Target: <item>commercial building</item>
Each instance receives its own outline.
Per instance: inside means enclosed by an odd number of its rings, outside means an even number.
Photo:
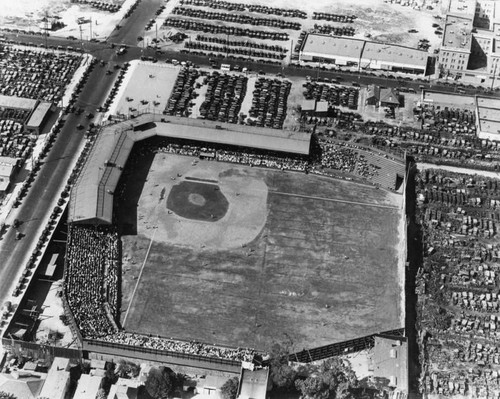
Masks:
[[[13,178],[19,169],[20,164],[20,160],[16,158],[8,157],[4,156],[0,156],[0,196],[3,196],[8,190],[13,179]]]
[[[385,378],[389,380],[389,385],[398,391],[407,394],[408,384],[408,346],[405,338],[389,337],[375,336],[375,339],[372,358],[373,366],[373,377]]]
[[[311,133],[296,132],[222,123],[215,123],[211,121],[154,115],[149,114],[141,116],[135,119],[109,126],[99,134],[87,161],[72,191],[69,204],[69,222],[100,223],[112,223],[113,215],[113,200],[114,192],[129,155],[135,143],[146,138],[157,136],[207,143],[221,144],[225,145],[304,155],[309,155],[311,139]]]
[[[500,141],[500,99],[488,97],[476,96],[476,107],[475,111],[476,115],[476,126],[477,136],[482,139],[487,139],[495,141]]]
[[[86,374],[82,374],[78,382],[77,388],[73,397],[73,399],[83,399],[96,398],[102,379],[101,377],[93,376]]]
[[[14,109],[33,110],[36,106],[38,100],[34,99],[24,98],[14,96],[0,95],[0,108],[10,108]]]
[[[27,130],[38,135],[43,127],[43,126],[51,112],[52,108],[52,103],[48,102],[39,102],[29,119],[26,125]]]
[[[351,38],[316,34],[308,34],[302,44],[299,54],[299,60],[302,62],[314,62],[334,64],[340,66],[357,67],[361,69],[372,69],[425,75],[427,69],[428,57],[428,53],[424,51],[408,47],[391,44],[386,44]]]
[[[63,399],[66,397],[70,384],[70,359],[56,357],[52,364],[38,399]]]
[[[447,14],[445,21],[445,25],[441,47],[438,61],[441,73],[451,74],[449,73],[463,72],[468,68],[469,60],[472,48],[472,30],[473,26],[471,17],[451,14]]]

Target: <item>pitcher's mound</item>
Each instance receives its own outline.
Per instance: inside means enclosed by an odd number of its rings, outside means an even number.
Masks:
[[[229,205],[228,201],[217,185],[197,182],[184,181],[172,187],[167,200],[167,208],[179,216],[190,219],[215,222],[224,217],[227,212]]]

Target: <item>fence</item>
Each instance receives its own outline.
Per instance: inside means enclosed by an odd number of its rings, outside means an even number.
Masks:
[[[26,357],[31,357],[37,359],[51,357],[63,357],[78,361],[83,358],[83,354],[81,350],[72,348],[57,347],[52,345],[18,340],[19,339],[9,338],[5,334],[2,338],[2,343],[3,347],[13,353],[19,353]]]
[[[348,354],[370,348],[374,347],[375,336],[396,336],[400,337],[404,336],[404,328],[401,329],[391,330],[380,333],[374,334],[345,341],[324,346],[311,349],[305,349],[300,352],[294,353],[289,355],[289,360],[295,362],[308,363],[319,360],[325,359],[330,357]]]
[[[191,354],[181,353],[164,350],[135,346],[95,340],[84,339],[83,344],[83,349],[94,357],[103,359],[122,358],[134,358],[177,365],[229,372],[239,373],[241,368],[241,362],[239,361],[219,358],[215,358]]]

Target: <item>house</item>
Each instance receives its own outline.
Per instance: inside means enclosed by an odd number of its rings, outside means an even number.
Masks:
[[[378,106],[380,97],[380,87],[375,85],[370,85],[366,88],[365,105],[369,105]]]
[[[12,395],[17,398],[28,399],[36,399],[40,392],[45,381],[44,376],[32,373],[28,373],[20,371],[15,371],[9,374],[0,373],[0,392],[5,392]]]
[[[380,89],[379,106],[384,107],[399,107],[401,104],[399,98],[399,94],[397,91],[392,88],[383,88],[385,89]]]
[[[310,100],[304,99],[301,104],[301,114],[304,115],[311,116],[314,114],[315,106],[315,100],[313,99]]]

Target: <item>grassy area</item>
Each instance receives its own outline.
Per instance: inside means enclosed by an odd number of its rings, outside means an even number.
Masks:
[[[260,169],[213,162],[204,162],[193,168],[188,157],[157,154],[141,195],[155,200],[138,202],[155,208],[154,219],[162,219],[163,207],[149,191],[166,183],[173,169],[185,176],[194,175],[220,179],[222,191],[229,200],[229,213],[246,213],[247,209],[235,207],[235,197],[226,194],[228,184],[237,185],[239,180],[249,178],[262,181],[267,187],[263,227],[243,244],[228,246],[224,249],[185,242],[180,246],[175,236],[183,224],[191,225],[193,241],[206,225],[225,226],[217,234],[233,235],[232,226],[222,224],[227,216],[217,222],[193,221],[178,217],[166,226],[167,234],[138,229],[138,234],[123,236],[124,268],[124,309],[128,305],[139,271],[152,238],[151,247],[125,325],[126,330],[235,346],[243,346],[267,349],[275,342],[291,338],[297,350],[326,344],[379,331],[400,327],[400,286],[397,273],[399,240],[397,228],[401,216],[399,202],[402,197],[367,186],[315,176]],[[243,195],[259,196],[263,186],[253,185],[248,195],[239,189]],[[159,167],[166,157],[170,163],[168,168]],[[138,217],[149,212],[139,206]],[[127,182],[137,181],[130,172]],[[234,223],[245,223],[234,218]],[[165,170],[163,178],[159,170]]]

